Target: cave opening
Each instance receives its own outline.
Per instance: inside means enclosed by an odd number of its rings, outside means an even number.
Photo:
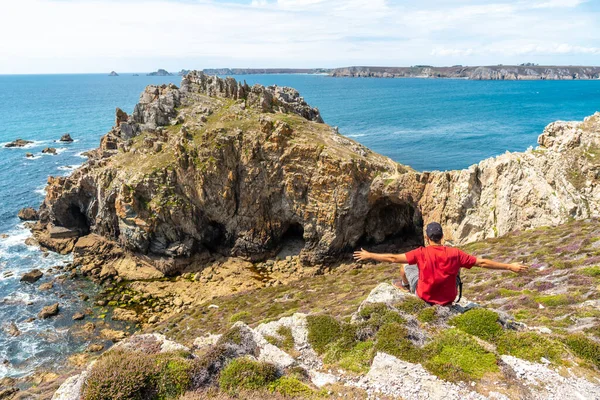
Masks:
[[[90,230],[90,225],[87,217],[76,204],[71,204],[68,209],[66,215],[65,221],[61,221],[64,227],[78,231],[81,235],[85,235],[89,234]]]
[[[283,259],[289,256],[296,256],[300,254],[305,245],[304,234],[304,229],[302,225],[298,223],[290,223],[287,228],[284,232],[280,239],[279,244],[279,249],[277,255],[278,258]]]
[[[399,203],[395,203],[386,198],[377,201],[365,218],[365,226],[363,234],[356,247],[368,247],[370,250],[378,252],[393,252],[395,253],[407,251],[424,244],[423,235],[423,222],[421,214],[413,204],[405,202]]]

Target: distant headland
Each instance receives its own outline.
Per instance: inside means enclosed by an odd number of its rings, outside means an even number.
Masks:
[[[353,66],[333,69],[323,68],[302,69],[298,68],[213,68],[201,70],[206,74],[223,76],[258,74],[325,74],[334,77],[383,78],[446,78],[480,80],[591,80],[600,79],[600,67],[590,66],[542,66],[530,63],[516,65],[472,66],[455,65],[448,67],[437,67],[429,65],[417,65],[404,67]],[[177,74],[183,76],[187,74],[188,70],[183,69]]]

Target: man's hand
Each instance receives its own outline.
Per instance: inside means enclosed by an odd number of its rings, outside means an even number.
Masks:
[[[355,261],[363,261],[367,260],[371,258],[371,253],[361,248],[361,250],[359,251],[354,252],[353,256]]]
[[[510,264],[510,268],[509,269],[513,272],[517,273],[526,272],[529,268],[530,267],[521,263],[516,262]]]

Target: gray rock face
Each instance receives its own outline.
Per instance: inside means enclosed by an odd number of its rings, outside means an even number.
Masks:
[[[47,154],[56,155],[57,153],[57,152],[56,148],[48,147],[46,149],[45,147],[42,151],[43,154]]]
[[[43,272],[38,269],[35,269],[31,271],[27,273],[26,273],[22,276],[20,281],[23,282],[33,283],[38,281],[38,280],[42,278],[43,274]]]

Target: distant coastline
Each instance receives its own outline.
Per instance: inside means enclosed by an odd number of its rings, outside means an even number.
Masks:
[[[600,80],[600,67],[590,66],[542,66],[529,64],[521,65],[469,66],[456,65],[449,67],[437,67],[426,65],[403,67],[354,66],[330,69],[326,68],[301,69],[291,68],[211,68],[203,70],[204,74],[226,76],[266,74],[305,74],[326,75],[334,77],[371,78],[433,78],[485,80]],[[179,75],[183,75],[188,70],[182,70]]]

